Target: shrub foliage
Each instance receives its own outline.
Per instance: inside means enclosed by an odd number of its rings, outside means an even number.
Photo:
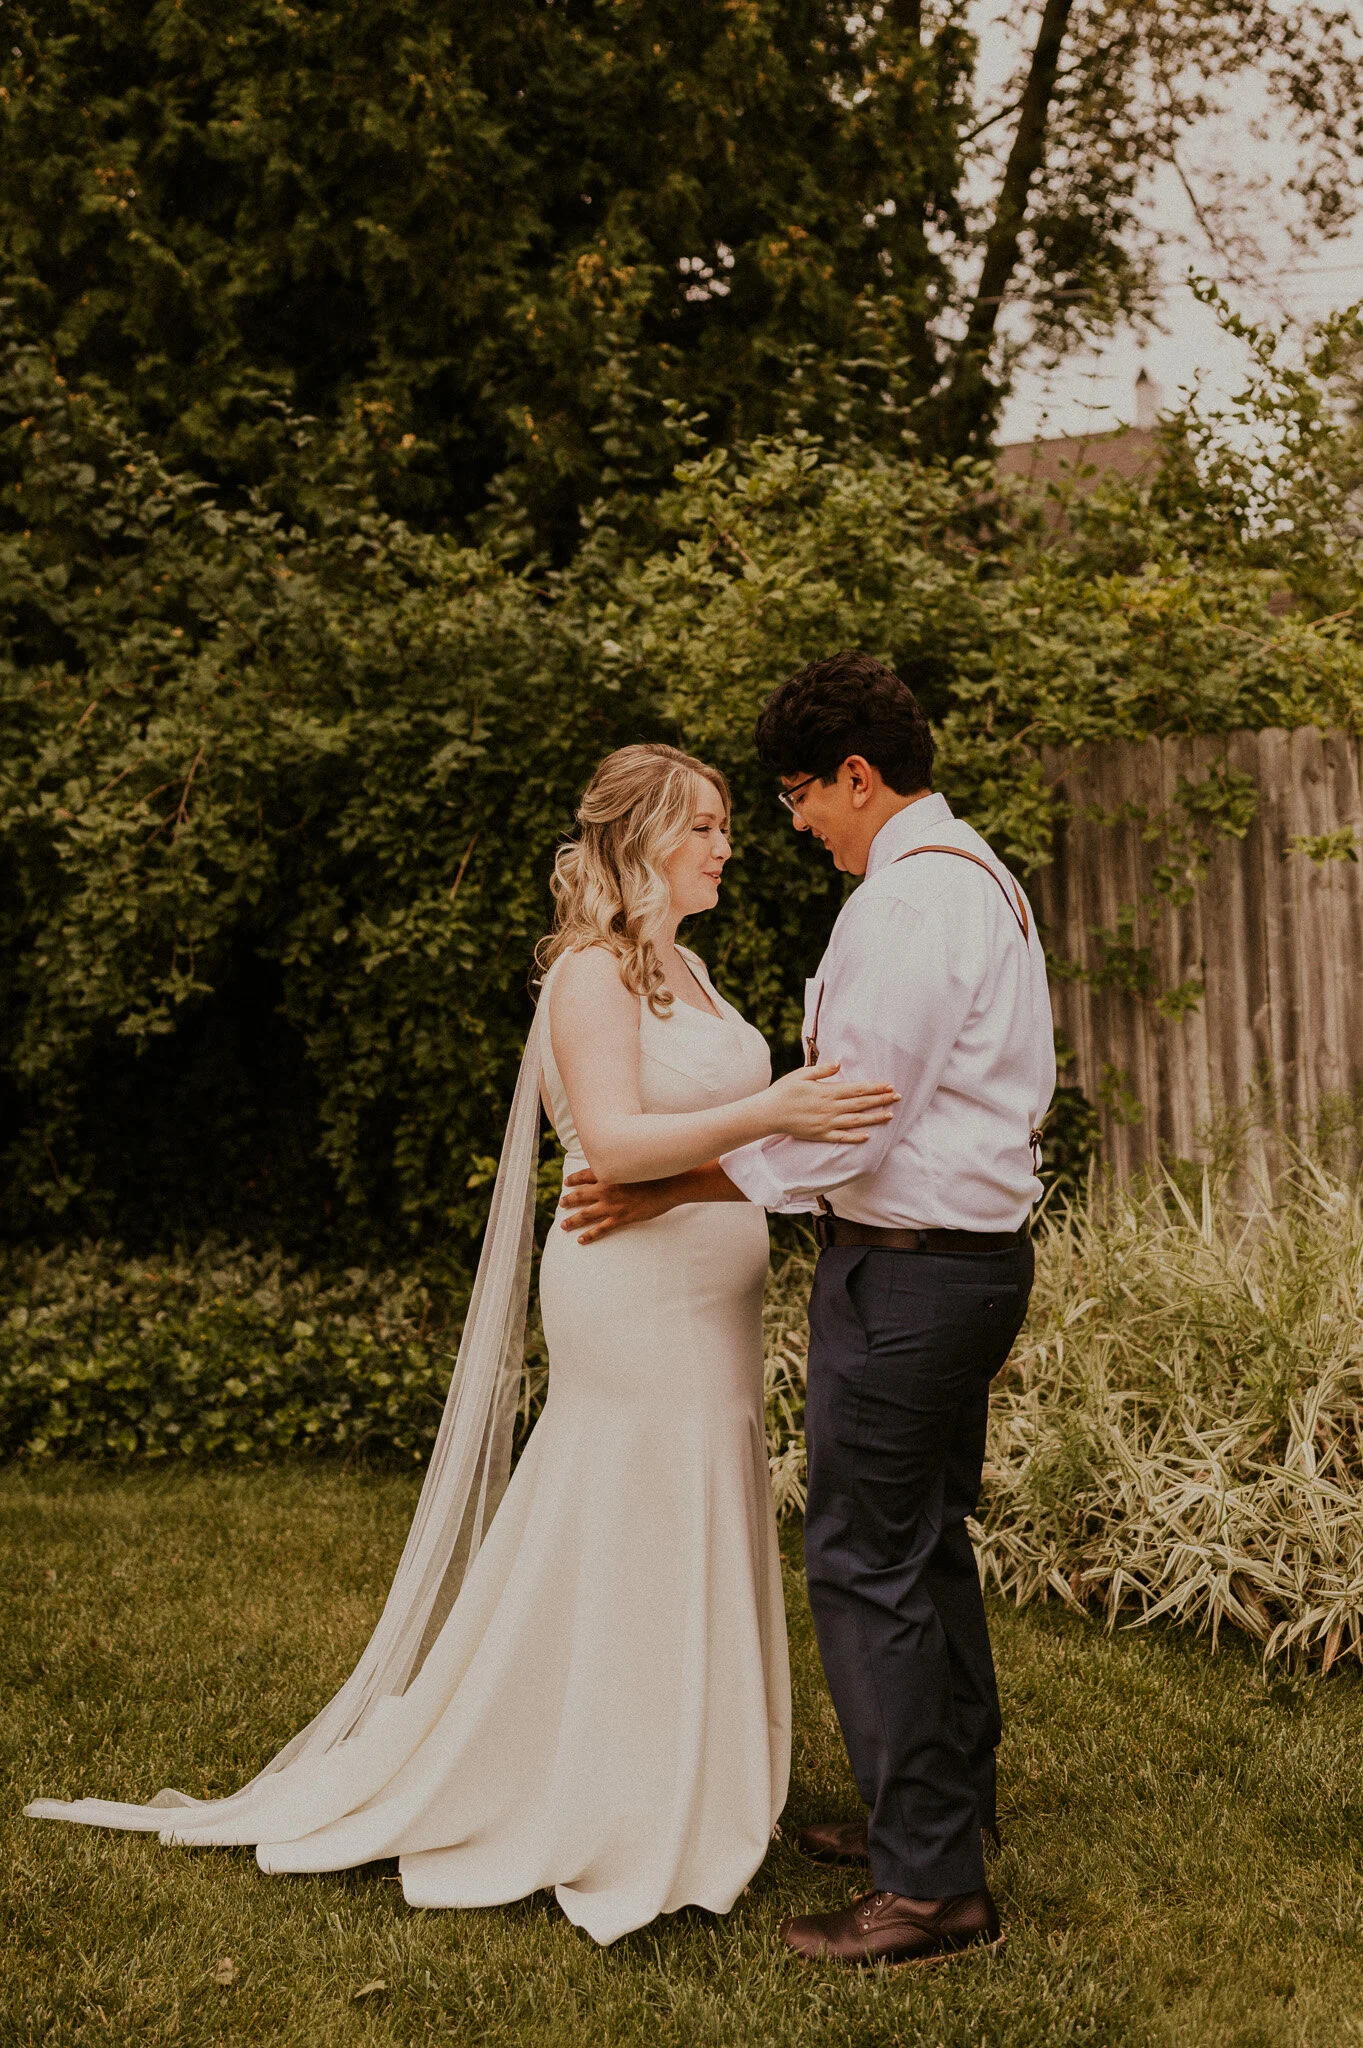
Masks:
[[[409,1457],[422,1457],[433,1437],[448,1383],[451,1357],[428,1291],[415,1281],[355,1273],[326,1286],[281,1261],[209,1247],[197,1257],[131,1262],[96,1246],[65,1254],[15,1260],[4,1277],[11,1305],[0,1331],[0,1448],[32,1458],[74,1455],[94,1459],[240,1458],[368,1446]]]
[[[650,540],[602,515],[569,569],[542,576],[412,529],[373,508],[341,446],[277,415],[277,489],[236,503],[175,472],[18,342],[9,355],[0,423],[0,606],[5,620],[0,672],[0,1041],[10,1234],[115,1229],[140,1244],[251,1230],[335,1261],[441,1241],[466,1254],[476,1237],[528,1010],[532,946],[548,915],[545,877],[583,781],[606,750],[635,737],[671,736],[719,761],[736,783],[737,850],[724,903],[700,941],[759,1026],[794,1051],[799,980],[820,950],[838,900],[836,877],[796,839],[749,757],[751,719],[771,685],[817,650],[856,643],[882,652],[919,690],[941,736],[941,786],[1024,871],[1047,857],[1052,813],[1039,747],[1174,729],[1361,720],[1363,658],[1346,622],[1272,609],[1282,569],[1189,555],[1176,521],[1128,491],[1074,509],[1077,545],[1045,546],[984,464],[887,464],[796,438],[683,465]]]
[[[340,1453],[421,1462],[434,1440],[449,1384],[457,1337],[449,1292],[413,1275],[355,1269],[324,1280],[276,1254],[259,1255],[210,1240],[196,1251],[138,1261],[117,1248],[92,1243],[53,1254],[11,1254],[0,1271],[0,1457],[216,1461]]]

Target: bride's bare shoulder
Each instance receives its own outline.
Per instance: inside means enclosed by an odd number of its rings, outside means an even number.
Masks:
[[[621,980],[618,957],[605,946],[591,946],[568,952],[558,962],[551,993],[552,1015],[556,1020],[590,1013],[636,1019],[640,1000],[627,990]]]

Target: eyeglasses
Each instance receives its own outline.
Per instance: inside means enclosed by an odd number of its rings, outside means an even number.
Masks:
[[[778,801],[794,816],[797,812],[801,795],[812,783],[821,779],[817,773],[808,777],[791,789],[785,789],[778,792]]]

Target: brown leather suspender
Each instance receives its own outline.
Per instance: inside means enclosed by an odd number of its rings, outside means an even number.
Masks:
[[[991,864],[969,851],[955,847],[935,844],[916,847],[897,857],[895,863],[925,853],[939,853],[968,860],[990,875],[1002,892],[1025,941],[1029,940],[1029,923],[1025,900],[1015,880],[1010,876],[1017,901],[1011,897],[1001,874]]]
[[[968,860],[989,874],[999,887],[1026,943],[1029,943],[1029,923],[1025,900],[1015,878],[1008,876],[1013,892],[1011,896],[1002,876],[990,863],[964,849],[942,845],[925,845],[911,849],[895,859],[902,860],[924,853],[941,853]],[[1041,1128],[1029,1131],[1029,1141],[1033,1154],[1035,1170],[1039,1173],[1041,1164]]]
[[[813,1066],[818,1064],[818,1028],[824,990],[824,983],[820,981],[810,1033],[806,1042],[806,1065]]]

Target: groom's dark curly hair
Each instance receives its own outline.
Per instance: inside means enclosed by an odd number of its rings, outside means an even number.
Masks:
[[[931,729],[910,689],[884,663],[865,653],[848,649],[811,663],[782,684],[768,701],[758,719],[755,734],[758,757],[765,767],[781,776],[814,775],[831,784],[844,760],[857,753],[877,768],[888,786],[899,794],[913,794],[930,787],[935,747]]]

